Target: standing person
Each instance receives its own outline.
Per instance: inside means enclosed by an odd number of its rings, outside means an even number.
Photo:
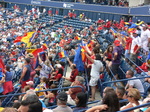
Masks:
[[[22,72],[21,76],[19,80],[19,83],[21,83],[23,89],[27,84],[25,83],[28,82],[30,79],[31,67],[30,63],[30,59],[29,58],[25,58],[24,66]]]
[[[114,42],[114,46],[112,58],[112,66],[111,67],[112,71],[116,78],[118,78],[118,69],[121,62],[121,57],[123,50],[123,49],[122,45],[121,45],[119,40],[115,40]]]
[[[141,40],[142,39],[138,36],[137,32],[136,32],[132,34],[133,40],[132,41],[130,53],[132,53],[130,55],[130,59],[135,63],[136,63],[136,59],[138,55],[138,52],[141,47],[141,43],[142,45]]]
[[[90,101],[96,100],[95,99],[96,86],[99,78],[99,76],[101,71],[103,71],[103,65],[101,61],[101,56],[99,54],[95,54],[95,59],[93,59],[86,53],[85,52],[86,57],[93,63],[92,66],[90,76],[91,76],[90,79],[89,85],[91,86],[91,90],[92,94]]]
[[[147,55],[149,51],[150,43],[150,30],[149,30],[147,25],[144,24],[143,27],[140,27],[141,31],[141,39],[142,47],[144,50],[146,54]]]
[[[79,73],[77,67],[76,69],[76,65],[71,62],[69,58],[67,58],[67,60],[69,63],[71,70],[72,68],[71,74],[69,78],[67,77],[63,77],[65,76],[61,77],[65,79],[65,80],[63,84],[64,87],[70,86],[73,81],[74,83],[76,76],[78,76]]]
[[[3,85],[4,90],[3,93],[4,95],[13,91],[15,89],[13,88],[12,75],[13,75],[11,71],[10,72],[10,67],[8,66],[6,66],[6,70],[5,77],[6,75],[5,80],[5,81]]]

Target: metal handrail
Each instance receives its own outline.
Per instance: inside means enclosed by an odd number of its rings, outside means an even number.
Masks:
[[[139,105],[134,107],[129,108],[124,110],[118,111],[116,112],[129,112],[129,111],[137,109],[143,107],[150,105],[150,103],[146,103],[146,104]]]
[[[60,88],[48,89],[39,91],[35,91],[36,93],[39,92],[43,92],[55,90],[61,90],[73,88],[81,88],[84,93],[84,88],[81,86],[73,86],[71,87],[66,87]],[[18,93],[16,94],[11,94],[5,95],[1,95],[0,98],[3,97],[11,96],[15,96],[25,94],[27,93]]]

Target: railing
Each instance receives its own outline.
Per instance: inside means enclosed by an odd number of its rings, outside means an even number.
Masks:
[[[130,108],[124,110],[118,111],[116,112],[128,112],[142,107],[149,106],[150,104],[150,103],[148,103],[140,105]]]
[[[73,86],[71,87],[67,87],[59,88],[49,89],[38,91],[36,91],[36,93],[39,92],[43,92],[55,90],[61,90],[73,88],[81,88],[84,93],[84,88],[81,86]],[[0,98],[3,97],[12,96],[16,96],[24,94],[27,94],[25,93],[18,93],[16,94],[11,94],[5,95],[1,95]]]

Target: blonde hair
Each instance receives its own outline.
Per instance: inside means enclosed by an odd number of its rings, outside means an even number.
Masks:
[[[4,109],[0,112],[17,112],[17,109],[9,107]]]
[[[134,88],[129,88],[128,91],[128,95],[131,96],[136,100],[137,100],[137,101],[141,99],[141,95],[138,89]]]

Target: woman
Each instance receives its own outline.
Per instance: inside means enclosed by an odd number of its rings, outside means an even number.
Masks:
[[[52,74],[49,84],[50,87],[52,84],[53,84],[57,85],[62,77],[63,75],[63,69],[61,68],[57,68],[56,72],[53,73],[55,74]]]
[[[119,100],[115,92],[116,91],[110,91],[106,92],[102,100],[102,105],[96,106],[93,107],[87,110],[86,112],[116,112],[120,110],[119,101]]]
[[[95,100],[96,86],[100,76],[100,72],[104,71],[103,70],[103,65],[101,61],[101,57],[100,54],[95,54],[95,59],[93,59],[86,53],[85,52],[86,57],[92,62],[92,66],[90,74],[90,78],[89,85],[91,86],[91,90],[92,96],[91,94],[91,99],[88,100],[93,101]]]
[[[87,102],[88,98],[86,93],[82,92],[78,93],[77,94],[75,100],[74,98],[76,105],[76,106],[73,110],[73,112],[77,112],[82,109],[86,109],[87,107]]]
[[[108,67],[110,67],[112,63],[111,60],[112,62],[112,58],[113,46],[109,46],[105,52],[104,53],[104,60],[106,63]]]
[[[10,72],[10,67],[8,66],[6,66],[5,74],[6,78],[5,76],[5,81],[3,85],[4,90],[3,93],[4,95],[9,93],[13,91],[15,89],[13,88],[12,75],[13,75],[11,71]]]
[[[121,107],[121,110],[123,110],[133,107],[140,105],[140,102],[139,101],[141,97],[140,93],[137,89],[133,88],[129,88],[127,94],[127,98],[129,102],[126,106]],[[132,111],[129,112],[140,112],[140,109],[136,109]]]

